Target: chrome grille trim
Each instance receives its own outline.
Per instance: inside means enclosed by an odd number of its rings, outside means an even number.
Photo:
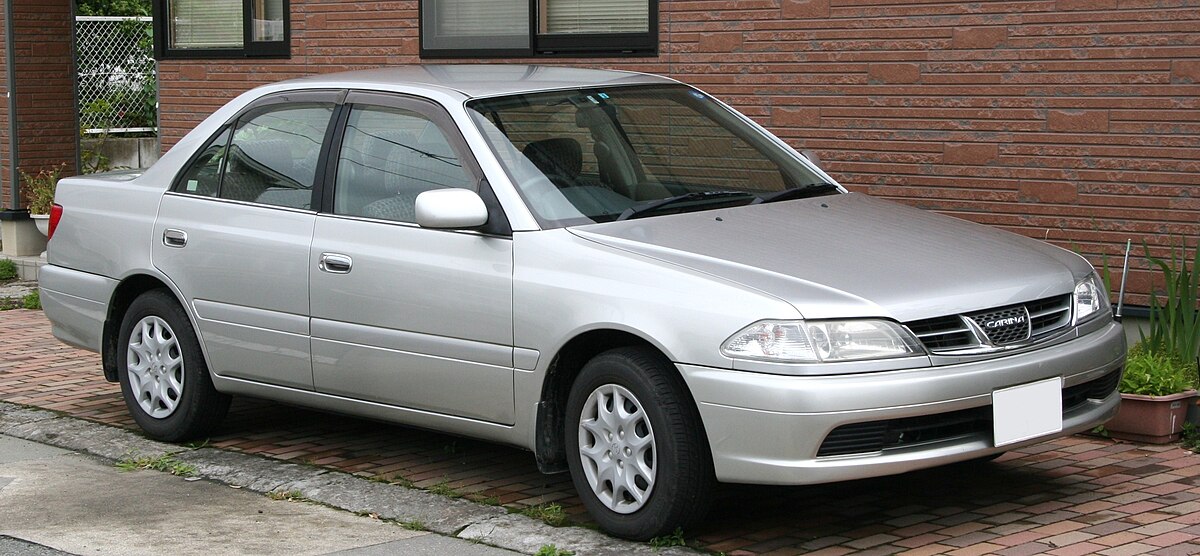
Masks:
[[[1071,294],[1065,294],[1017,304],[1004,306],[958,315],[948,315],[903,323],[931,353],[983,353],[1029,345],[1067,327],[1071,321]],[[1004,319],[1017,319],[1019,321],[987,328],[987,323]]]

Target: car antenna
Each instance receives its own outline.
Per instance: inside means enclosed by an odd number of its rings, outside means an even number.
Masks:
[[[1118,301],[1115,317],[1119,320],[1122,315],[1123,304],[1129,260],[1129,255],[1131,247],[1131,239],[1127,239],[1126,249],[1125,249],[1120,288],[1119,290]]]

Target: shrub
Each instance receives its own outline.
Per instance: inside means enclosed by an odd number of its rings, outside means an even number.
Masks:
[[[1173,394],[1192,389],[1197,385],[1193,364],[1183,362],[1167,354],[1153,352],[1140,342],[1128,354],[1125,373],[1121,383],[1121,392],[1125,393],[1158,396]]]
[[[53,203],[56,187],[61,174],[66,167],[66,162],[52,168],[40,170],[37,174],[31,175],[23,170],[19,170],[24,186],[24,195],[28,202],[28,207],[31,214],[49,214]]]
[[[1186,255],[1188,246],[1185,238],[1178,253],[1172,245],[1169,261],[1150,256],[1148,247],[1144,246],[1147,260],[1161,271],[1166,286],[1162,298],[1155,292],[1151,292],[1150,303],[1149,334],[1143,333],[1139,345],[1148,353],[1160,356],[1159,360],[1171,360],[1185,368],[1193,385],[1200,377],[1200,360],[1197,356],[1200,349],[1200,272],[1196,272],[1200,264],[1200,241],[1198,241],[1190,267]]]
[[[0,281],[14,280],[18,275],[18,270],[15,263],[10,259],[4,258],[6,259],[0,259]]]

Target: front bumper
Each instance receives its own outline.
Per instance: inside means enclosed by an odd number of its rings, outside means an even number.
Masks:
[[[699,407],[713,455],[717,479],[727,482],[766,484],[813,484],[894,474],[982,457],[1096,427],[1115,415],[1121,397],[1114,389],[1100,399],[1085,397],[1080,403],[1064,404],[1063,431],[996,448],[990,431],[958,432],[945,438],[909,443],[870,452],[817,456],[824,440],[835,429],[843,425],[965,413],[989,414],[994,390],[1061,376],[1065,390],[1088,383],[1097,384],[1122,370],[1125,353],[1125,335],[1119,323],[1111,323],[1076,339],[1037,350],[976,362],[918,369],[829,376],[783,376],[686,365],[678,365]]]

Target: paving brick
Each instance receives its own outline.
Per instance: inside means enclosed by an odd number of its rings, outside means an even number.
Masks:
[[[1159,547],[1140,543],[1132,543],[1115,547],[1100,551],[1099,554],[1106,556],[1139,556],[1150,552]]]
[[[1104,546],[1085,542],[1081,542],[1077,544],[1073,544],[1052,550],[1046,553],[1055,556],[1080,556],[1094,554],[1099,551],[1108,548]]]
[[[1181,532],[1173,531],[1149,537],[1140,542],[1160,547],[1166,547],[1190,543],[1200,538],[1199,536]]]

